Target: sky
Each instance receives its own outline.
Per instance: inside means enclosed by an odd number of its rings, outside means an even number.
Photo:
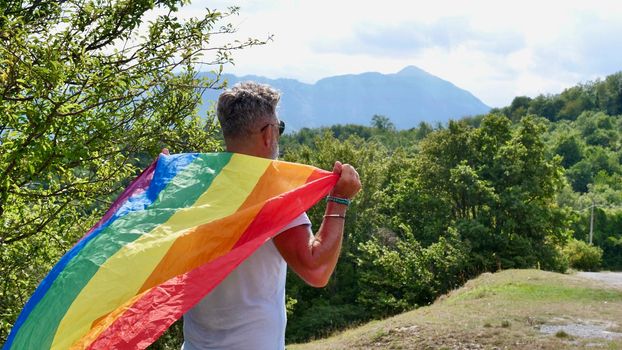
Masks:
[[[195,0],[181,10],[180,16],[200,15],[206,8],[223,10],[232,5],[240,7],[240,14],[229,19],[238,32],[219,39],[273,38],[267,44],[234,52],[234,65],[225,66],[224,71],[238,76],[252,74],[273,78],[290,78],[312,83],[329,76],[368,72],[395,73],[407,66],[413,65],[469,91],[490,107],[508,106],[515,96],[531,96],[560,93],[566,88],[598,79],[622,70],[622,1],[581,0],[461,1],[433,0],[423,1],[311,0],[307,1],[285,0]]]

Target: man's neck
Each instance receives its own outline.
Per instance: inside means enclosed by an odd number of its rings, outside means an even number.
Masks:
[[[261,152],[261,150],[256,147],[249,146],[247,145],[231,144],[227,144],[226,147],[226,151],[229,152],[243,154],[257,157],[268,158],[266,155]]]

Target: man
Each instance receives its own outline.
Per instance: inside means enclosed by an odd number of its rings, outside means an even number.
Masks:
[[[311,286],[322,287],[326,285],[336,265],[341,247],[346,210],[350,200],[357,194],[361,187],[358,174],[352,166],[335,162],[333,172],[340,174],[340,178],[329,196],[324,219],[317,233],[312,233],[309,219],[304,213],[290,223],[275,237],[260,248],[237,268],[217,287],[184,316],[184,350],[213,349],[240,349],[267,350],[284,349],[284,340],[286,320],[285,299],[285,281],[287,265]],[[270,87],[252,82],[244,82],[221,94],[218,101],[217,113],[223,132],[227,151],[272,159],[276,159],[279,153],[278,140],[284,129],[284,123],[276,117],[276,108],[280,98],[279,93]]]

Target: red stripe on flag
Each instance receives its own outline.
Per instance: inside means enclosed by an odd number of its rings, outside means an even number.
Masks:
[[[264,230],[272,225],[276,232],[278,232],[298,216],[290,218],[281,218],[285,213],[277,209],[284,202],[280,202],[281,199],[277,197],[266,203],[257,216],[241,236],[233,248],[240,246],[253,239]],[[334,178],[334,182],[330,187],[329,192],[337,181],[338,176],[320,169],[315,169],[309,176],[306,181],[307,185],[315,181],[319,181],[328,176]],[[295,206],[297,200],[301,199],[299,196],[291,199],[292,204],[285,204]],[[307,210],[310,206],[299,213],[298,215]],[[277,221],[279,225],[274,225]],[[286,192],[283,196],[287,195]],[[274,235],[273,233],[270,237]]]

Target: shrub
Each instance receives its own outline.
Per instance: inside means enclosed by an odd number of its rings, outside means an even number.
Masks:
[[[601,265],[603,252],[601,248],[589,244],[581,240],[571,239],[564,249],[563,251],[568,260],[570,267],[580,270],[594,271],[599,269]]]
[[[383,317],[431,303],[437,296],[448,291],[463,282],[463,276],[469,248],[456,239],[456,231],[450,228],[445,237],[440,237],[438,241],[424,248],[414,236],[411,228],[406,225],[400,225],[402,238],[396,238],[388,243],[376,236],[359,246],[360,253],[357,262],[360,272],[358,303],[364,306],[373,317]]]
[[[318,301],[313,308],[306,309],[298,315],[298,322],[288,324],[286,331],[286,338],[288,343],[293,343],[306,342],[314,339],[328,336],[333,332],[351,325],[353,320],[364,320],[366,311],[362,306],[354,305],[332,305],[325,302]]]

